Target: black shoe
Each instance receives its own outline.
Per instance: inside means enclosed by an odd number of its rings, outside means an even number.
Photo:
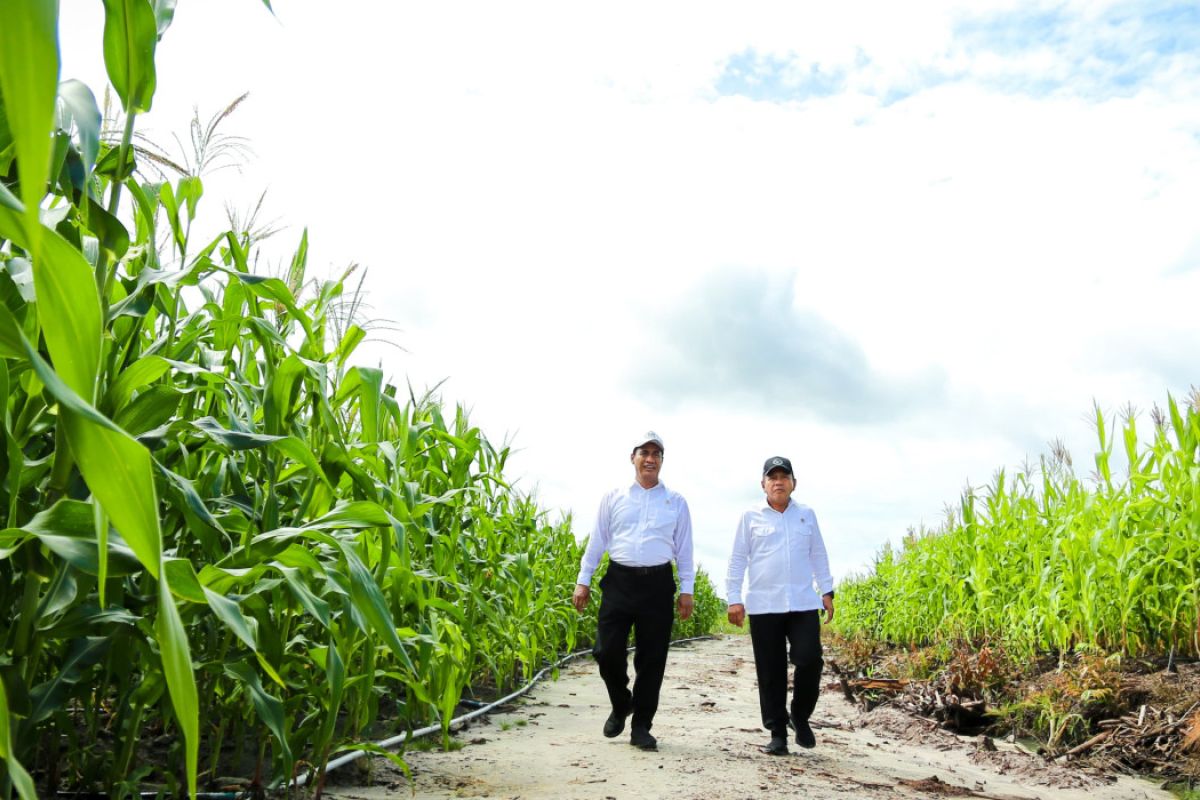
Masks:
[[[765,748],[766,753],[772,755],[786,755],[789,753],[786,736],[783,734],[772,735],[770,742]]]
[[[657,743],[655,738],[650,734],[648,730],[640,728],[633,728],[631,731],[630,744],[640,749],[650,751],[657,750]]]
[[[608,738],[613,738],[619,735],[625,729],[625,722],[630,712],[620,713],[614,710],[610,714],[605,723],[603,729],[603,735]]]
[[[796,732],[795,741],[800,746],[807,749],[815,748],[816,744],[815,736],[809,724],[806,720],[793,720]]]

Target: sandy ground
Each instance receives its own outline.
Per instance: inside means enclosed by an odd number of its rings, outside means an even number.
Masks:
[[[465,745],[458,751],[409,752],[404,756],[413,773],[412,785],[395,766],[377,758],[367,773],[355,764],[331,775],[325,796],[351,800],[390,798],[496,798],[530,800],[626,800],[662,798],[673,800],[738,800],[779,794],[818,798],[950,797],[1075,799],[1170,798],[1170,794],[1145,781],[1084,771],[1067,764],[1049,764],[1000,741],[995,752],[984,749],[981,740],[962,738],[886,708],[864,714],[844,699],[835,682],[826,684],[812,721],[819,746],[806,751],[791,743],[789,756],[769,756],[761,750],[769,738],[759,725],[756,683],[749,636],[735,636],[672,647],[654,730],[660,750],[646,753],[629,746],[628,734],[605,740],[600,731],[609,709],[601,681],[590,659],[580,659],[563,669],[558,680],[541,683],[509,712],[473,722],[456,736]]]

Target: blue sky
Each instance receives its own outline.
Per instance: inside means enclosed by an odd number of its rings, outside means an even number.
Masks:
[[[797,463],[800,499],[817,509],[838,576],[862,569],[885,542],[898,542],[909,527],[936,526],[967,483],[979,487],[1063,439],[1084,473],[1091,462],[1090,408],[1152,407],[1198,383],[1200,264],[1200,10],[1181,3],[964,2],[487,4],[275,3],[275,18],[253,0],[183,3],[160,48],[159,95],[142,131],[169,145],[197,104],[205,117],[247,90],[252,95],[228,121],[229,131],[249,138],[257,155],[242,171],[212,175],[201,211],[213,226],[224,221],[224,201],[245,209],[267,188],[266,214],[289,227],[272,241],[280,264],[307,225],[314,268],[365,265],[372,313],[397,327],[361,354],[403,383],[441,386],[446,402],[464,402],[490,437],[514,442],[513,472],[556,513],[574,512],[582,536],[604,489],[629,479],[628,438],[653,427],[668,443],[663,478],[690,499],[700,561],[720,583],[739,510],[759,496],[758,469],[767,455],[788,454]],[[99,5],[63,4],[64,75],[101,86]]]

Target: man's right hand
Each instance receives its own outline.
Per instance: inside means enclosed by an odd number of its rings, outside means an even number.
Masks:
[[[728,621],[732,624],[738,627],[742,627],[745,617],[745,608],[743,604],[733,604],[728,607]]]
[[[572,597],[572,602],[577,611],[582,613],[587,606],[590,596],[590,590],[589,586],[582,584],[577,584]]]

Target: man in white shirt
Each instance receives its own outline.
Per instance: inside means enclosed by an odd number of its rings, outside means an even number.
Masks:
[[[650,732],[659,699],[673,623],[673,601],[676,589],[671,562],[677,563],[680,593],[677,606],[681,621],[692,614],[694,573],[691,515],[685,499],[658,480],[665,452],[662,439],[652,431],[636,438],[630,458],[636,476],[632,484],[609,491],[601,500],[594,528],[583,556],[572,601],[579,613],[584,610],[590,598],[590,581],[606,550],[611,560],[600,585],[602,593],[594,655],[613,707],[602,731],[610,739],[623,732],[626,718],[632,715],[630,744],[645,750],[656,750],[657,742]],[[626,653],[631,628],[634,632],[636,680],[630,692]]]
[[[824,608],[826,624],[834,617],[834,590],[826,551],[813,509],[790,500],[796,484],[790,459],[776,456],[765,461],[761,483],[766,499],[743,513],[738,526],[727,572],[728,621],[740,627],[749,613],[763,726],[772,733],[766,752],[780,756],[788,753],[787,664],[789,657],[795,668],[791,718],[796,731],[796,743],[805,748],[815,747],[816,740],[808,721],[817,702],[823,664],[820,637],[820,609]],[[748,590],[743,601],[743,582],[748,568]]]

